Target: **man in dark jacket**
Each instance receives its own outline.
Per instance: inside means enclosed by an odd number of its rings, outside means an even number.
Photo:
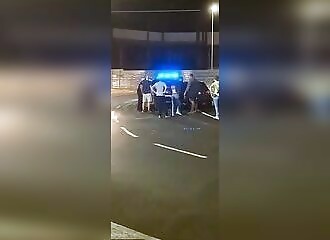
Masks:
[[[147,105],[148,112],[150,112],[150,105],[152,101],[151,86],[151,82],[148,77],[145,77],[141,82],[142,98],[142,111],[144,111]]]
[[[190,74],[190,78],[186,89],[184,95],[184,99],[188,98],[188,99],[191,104],[191,109],[189,113],[193,113],[197,112],[198,107],[197,96],[198,98],[198,93],[200,90],[200,85],[198,81],[195,78],[193,74]]]
[[[141,81],[138,85],[137,90],[138,101],[137,106],[137,111],[142,112],[142,86]]]

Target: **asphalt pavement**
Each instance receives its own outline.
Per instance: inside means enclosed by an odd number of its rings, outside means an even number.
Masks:
[[[111,215],[112,221],[143,233],[163,240],[168,239],[172,240],[179,239],[219,239],[218,234],[219,176],[219,121],[200,113],[163,119],[158,119],[153,113],[140,113],[136,111],[136,95],[112,97],[112,109],[115,113],[116,119],[112,121],[111,142]]]

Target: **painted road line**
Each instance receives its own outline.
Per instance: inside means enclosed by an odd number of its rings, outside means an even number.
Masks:
[[[138,117],[134,119],[138,120],[143,120],[152,119],[155,117]]]
[[[216,120],[218,120],[216,117],[204,112],[201,112],[202,114]]]
[[[133,103],[134,102],[138,102],[138,99],[131,99],[133,100],[126,101],[125,104]]]
[[[119,123],[118,116],[118,114],[114,111],[112,111],[111,114],[111,120],[117,123]]]
[[[206,159],[207,157],[208,156],[198,154],[183,150],[174,148],[172,147],[157,143],[152,143],[156,146],[170,150],[186,154],[200,158]]]
[[[140,137],[136,135],[131,132],[124,127],[120,127],[121,131],[122,130],[127,134],[133,137],[133,138],[137,138]]]
[[[111,240],[117,240],[122,239],[122,240],[126,239],[127,240],[131,239],[138,240],[161,240],[141,233],[127,227],[111,222]]]

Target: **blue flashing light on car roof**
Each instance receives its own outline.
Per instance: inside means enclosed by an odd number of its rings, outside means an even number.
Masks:
[[[159,72],[157,75],[156,79],[163,80],[178,80],[179,78],[179,73],[177,72]]]

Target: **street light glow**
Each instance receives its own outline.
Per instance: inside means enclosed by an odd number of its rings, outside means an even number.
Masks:
[[[215,3],[211,5],[210,8],[211,13],[217,13],[219,10],[219,5],[216,3]]]
[[[303,18],[307,20],[314,21],[325,19],[329,19],[330,3],[325,1],[316,1],[316,0],[312,2],[306,2],[302,4],[299,5],[298,11],[300,11],[299,13]]]
[[[218,3],[213,3],[210,7],[211,14],[212,18],[212,28],[211,35],[212,33],[211,40],[211,55],[210,64],[211,70],[213,70],[214,58],[214,19],[216,12],[217,14],[219,10],[219,6]]]

